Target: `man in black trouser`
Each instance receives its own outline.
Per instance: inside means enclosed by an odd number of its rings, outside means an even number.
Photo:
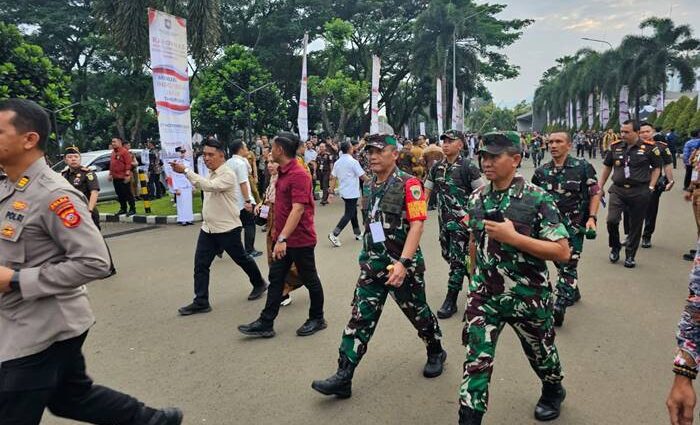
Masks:
[[[270,285],[265,307],[256,321],[237,327],[240,332],[249,336],[270,338],[275,335],[273,325],[279,311],[286,278],[293,263],[296,267],[301,280],[308,289],[310,297],[309,317],[297,331],[298,336],[308,336],[328,327],[323,314],[324,296],[322,287],[315,264],[314,249],[317,241],[314,226],[314,200],[310,188],[311,178],[296,160],[296,154],[300,141],[295,134],[283,132],[273,139],[271,154],[273,160],[279,164],[276,188],[274,210],[273,236],[276,240],[272,254],[273,261],[270,265],[269,277]]]
[[[123,140],[116,136],[112,138],[111,145],[113,149],[110,160],[109,176],[113,183],[114,188],[120,204],[120,209],[116,215],[126,214],[129,216],[135,214],[135,202],[130,184],[132,177],[131,166],[131,154],[127,149],[123,147]],[[128,203],[129,211],[126,210]]]
[[[253,288],[247,300],[254,300],[260,298],[266,290],[267,286],[253,258],[244,251],[241,241],[241,233],[242,225],[238,215],[238,201],[236,188],[238,184],[235,172],[225,165],[223,146],[217,140],[206,140],[203,144],[204,163],[210,171],[206,178],[195,173],[182,163],[170,162],[173,172],[185,174],[192,184],[204,192],[203,224],[199,236],[195,253],[194,282],[195,297],[193,302],[179,309],[179,314],[184,316],[211,311],[209,296],[210,266],[216,255],[224,251],[241,267],[248,277]]]
[[[635,121],[627,120],[621,128],[622,140],[612,145],[604,160],[604,166],[601,182],[602,194],[608,179],[612,173],[613,184],[610,190],[609,214],[607,218],[610,252],[609,258],[612,263],[616,263],[619,259],[621,244],[619,238],[619,225],[623,211],[629,212],[629,235],[626,246],[626,258],[624,264],[628,269],[636,266],[635,257],[641,236],[642,224],[650,198],[659,177],[662,164],[661,159],[661,154],[653,142],[643,142],[639,137],[639,124]]]
[[[164,193],[164,187],[160,181],[160,177],[162,166],[159,153],[156,148],[153,142],[149,141],[147,144],[149,161],[148,168],[148,192],[151,199],[157,199],[162,197]]]
[[[640,138],[645,141],[649,140],[653,141],[661,154],[663,175],[658,180],[649,202],[644,220],[641,244],[642,248],[651,248],[651,238],[655,230],[656,223],[661,194],[666,191],[670,191],[674,184],[672,162],[673,164],[672,155],[669,147],[666,143],[663,134],[659,134],[653,135],[654,130],[650,123],[641,123],[640,130]]]
[[[46,408],[57,416],[77,421],[108,425],[181,425],[183,416],[181,410],[173,408],[158,410],[146,406],[132,396],[94,384],[87,374],[82,348],[89,330],[95,322],[85,285],[109,274],[109,255],[101,234],[92,222],[84,197],[60,175],[49,168],[44,158],[50,127],[48,114],[37,103],[22,99],[10,99],[0,103],[0,157],[6,176],[0,180],[0,207],[5,219],[0,240],[0,425],[39,425]]]

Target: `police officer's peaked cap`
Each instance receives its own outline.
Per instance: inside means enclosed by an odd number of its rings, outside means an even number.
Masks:
[[[484,144],[480,151],[495,155],[498,155],[504,152],[508,149],[515,149],[521,152],[522,148],[519,135],[513,131],[507,131],[503,132],[494,132],[488,133],[483,136],[484,140]]]
[[[375,147],[380,149],[384,149],[388,145],[397,146],[397,142],[396,138],[392,135],[380,134],[373,134],[368,137],[366,142],[365,149],[371,147]]]
[[[465,140],[464,133],[460,131],[452,129],[448,130],[440,136],[440,140],[450,139],[453,140],[460,140],[464,141]]]
[[[68,147],[64,149],[64,155],[71,154],[80,154],[79,148],[77,146],[73,145]]]

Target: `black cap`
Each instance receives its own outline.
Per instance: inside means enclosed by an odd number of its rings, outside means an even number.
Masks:
[[[72,145],[64,149],[64,155],[71,154],[80,154],[79,148],[77,146],[73,145]]]
[[[465,140],[464,135],[464,133],[460,131],[452,129],[451,129],[449,130],[448,130],[440,136],[440,140],[450,139],[451,140],[459,140],[463,141]]]

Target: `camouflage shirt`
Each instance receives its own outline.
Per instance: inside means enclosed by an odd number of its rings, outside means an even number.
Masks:
[[[532,289],[549,288],[550,284],[546,262],[527,253],[519,251],[510,245],[489,239],[483,220],[499,210],[505,218],[511,220],[519,233],[541,240],[557,241],[569,236],[562,222],[552,197],[540,188],[526,181],[522,177],[516,176],[507,190],[501,191],[493,190],[490,183],[472,192],[467,204],[467,215],[463,222],[472,234],[476,244],[476,271],[469,285],[470,292],[479,293],[483,295],[497,295],[509,291],[517,295],[526,296],[532,295]]]
[[[411,221],[423,221],[427,219],[427,205],[421,181],[395,167],[393,174],[383,183],[377,184],[375,176],[363,189],[368,200],[368,206],[363,239],[363,245],[359,258],[361,273],[361,280],[371,284],[371,277],[384,275],[387,271],[386,267],[399,259],[403,250],[409,230]],[[414,257],[412,266],[408,268],[409,273],[422,273],[425,269],[424,258],[419,247]],[[385,237],[385,242],[374,243],[370,226],[371,221],[381,223]],[[375,204],[378,206],[372,215]]]
[[[583,226],[588,218],[590,198],[599,192],[599,188],[595,170],[592,165],[583,159],[575,158],[568,155],[562,167],[557,167],[553,160],[536,169],[531,182],[540,187],[552,195],[567,225],[578,226]]]
[[[480,172],[477,166],[467,158],[460,154],[452,165],[446,158],[435,163],[433,167],[429,170],[425,185],[427,189],[434,191],[438,203],[439,215],[439,226],[442,231],[458,231],[463,229],[460,223],[466,214],[465,207],[469,195],[473,191],[472,183],[480,178]]]

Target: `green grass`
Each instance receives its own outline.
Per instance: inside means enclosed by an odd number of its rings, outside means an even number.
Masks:
[[[156,215],[160,216],[175,215],[177,214],[176,207],[171,201],[171,196],[165,196],[157,200],[151,201],[151,213],[145,215]],[[120,206],[117,201],[107,201],[98,203],[97,207],[101,214],[102,213],[114,214],[119,210]],[[202,203],[199,191],[195,191],[193,194],[193,209],[194,213],[200,213],[202,208]],[[137,214],[141,215],[145,214],[143,201],[136,201],[136,208]]]

